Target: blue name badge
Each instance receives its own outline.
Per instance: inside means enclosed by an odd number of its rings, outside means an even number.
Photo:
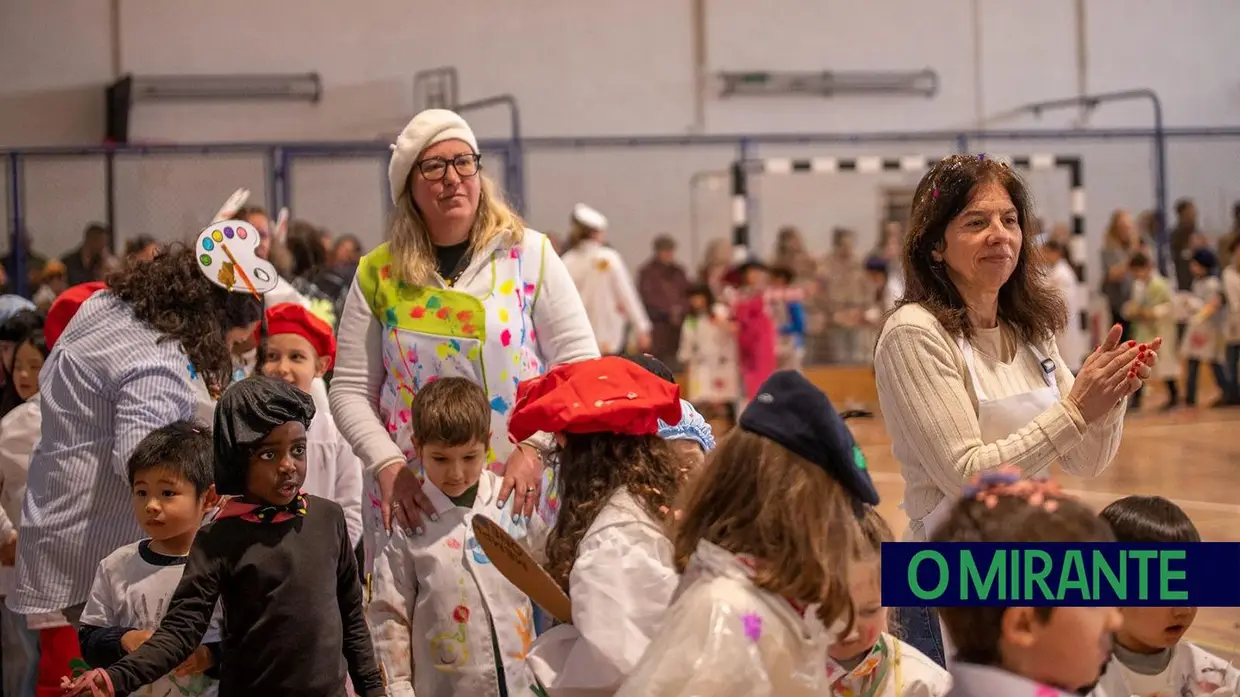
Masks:
[[[1026,606],[1057,606],[1240,607],[1240,543],[1146,544],[1108,543],[907,543],[882,544],[882,605],[889,607]]]

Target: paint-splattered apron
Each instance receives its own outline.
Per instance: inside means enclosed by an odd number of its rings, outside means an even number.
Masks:
[[[413,468],[421,477],[422,469],[413,452],[410,405],[416,392],[439,377],[465,377],[484,387],[491,407],[491,438],[487,455],[491,468],[498,472],[515,447],[508,437],[507,419],[514,403],[518,382],[542,374],[544,367],[533,326],[533,309],[541,284],[541,263],[534,265],[523,259],[520,245],[481,250],[456,287],[406,285],[391,276],[391,254],[386,243],[363,258],[357,276],[370,308],[383,327],[382,358],[386,375],[379,394],[379,416]],[[377,529],[381,537],[374,542],[381,546],[386,535],[383,531],[378,492],[371,477],[366,477],[366,516],[369,529]],[[480,296],[456,288],[484,288]],[[369,568],[373,553],[368,550],[366,563]]]

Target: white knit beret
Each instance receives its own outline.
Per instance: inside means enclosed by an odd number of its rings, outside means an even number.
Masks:
[[[608,223],[607,219],[598,211],[583,203],[578,203],[573,210],[572,219],[584,227],[592,230],[603,231],[607,229]]]
[[[391,147],[393,152],[389,166],[389,182],[392,201],[396,203],[404,190],[414,164],[425,150],[435,144],[449,140],[461,140],[468,144],[474,152],[478,152],[477,140],[472,130],[465,120],[455,112],[444,109],[427,109],[416,115],[407,125]]]

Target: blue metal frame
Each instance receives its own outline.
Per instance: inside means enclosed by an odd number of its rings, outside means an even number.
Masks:
[[[757,145],[955,142],[958,151],[966,152],[972,141],[1030,140],[1039,141],[1129,140],[1187,138],[1240,138],[1240,127],[1176,128],[1127,128],[1056,130],[997,130],[903,131],[856,133],[779,133],[645,136],[524,137],[514,99],[503,95],[460,106],[473,109],[506,104],[512,112],[512,139],[479,142],[480,150],[506,153],[503,183],[507,194],[522,211],[527,200],[523,158],[526,149],[630,148],[635,147],[735,147],[738,159],[746,160]],[[74,157],[98,155],[110,161],[119,155],[250,153],[268,156],[269,203],[274,210],[293,204],[289,173],[293,159],[300,157],[356,157],[373,156],[385,161],[390,150],[388,141],[358,141],[188,144],[66,147],[62,146],[0,149],[0,155],[8,158],[9,180],[9,230],[13,243],[13,268],[9,269],[13,286],[20,293],[26,292],[25,251],[19,240],[24,226],[22,164],[23,157]],[[1168,190],[1165,175],[1156,184],[1161,192]],[[109,211],[114,209],[113,191],[107,192]],[[382,190],[386,192],[386,171],[384,166]],[[390,206],[385,192],[383,200]]]

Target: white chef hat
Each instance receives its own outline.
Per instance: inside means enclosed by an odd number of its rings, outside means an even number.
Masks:
[[[478,152],[477,140],[472,130],[465,120],[455,112],[444,109],[427,109],[416,115],[407,125],[391,147],[393,152],[389,166],[389,182],[392,201],[396,203],[405,187],[412,168],[422,152],[432,145],[449,140],[461,140],[468,144],[474,152]]]
[[[606,231],[608,224],[606,217],[596,210],[583,203],[577,203],[573,210],[572,219],[579,224],[591,230]]]

